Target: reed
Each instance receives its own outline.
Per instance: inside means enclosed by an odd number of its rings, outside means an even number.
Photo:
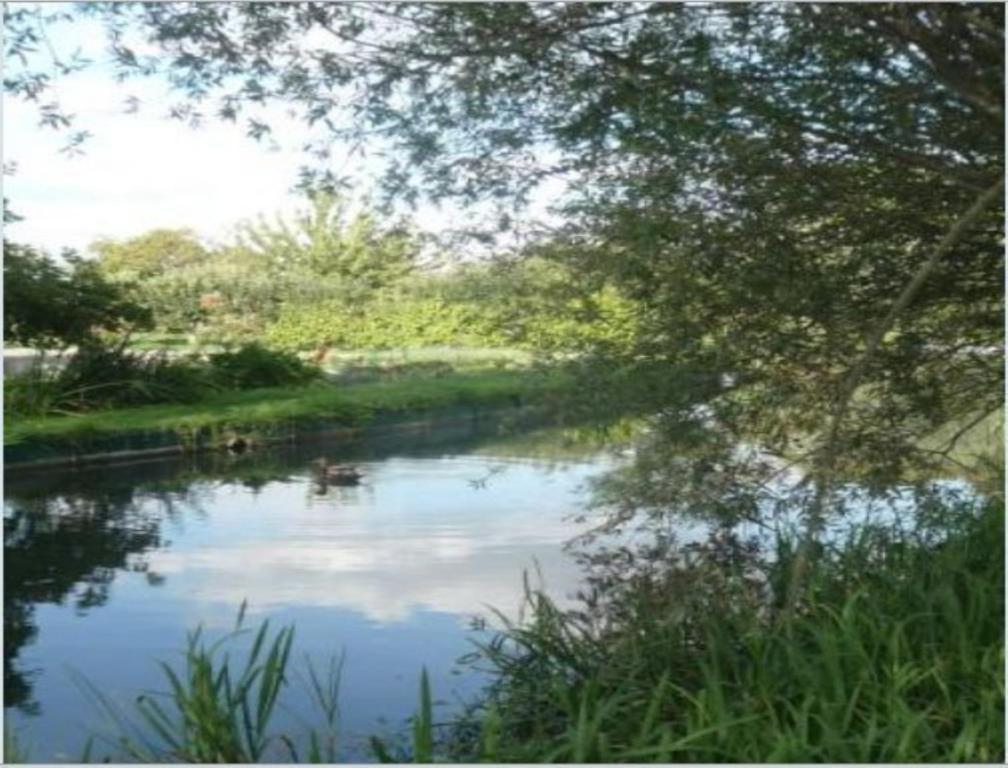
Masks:
[[[951,532],[936,544],[920,531],[879,537],[878,531],[855,534],[818,563],[809,595],[794,616],[766,610],[766,603],[738,601],[731,612],[682,601],[680,614],[669,610],[669,595],[653,590],[629,592],[619,621],[607,625],[558,610],[544,594],[530,593],[530,621],[510,627],[480,650],[479,660],[496,674],[488,698],[457,733],[456,754],[502,762],[999,762],[1004,759],[1004,506],[991,503],[979,515],[956,520]]]

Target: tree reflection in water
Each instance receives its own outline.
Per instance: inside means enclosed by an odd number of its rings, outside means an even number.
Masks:
[[[132,489],[102,492],[95,495],[68,495],[38,499],[8,498],[4,522],[5,545],[4,682],[5,706],[16,706],[29,713],[38,710],[31,696],[32,671],[21,668],[16,661],[21,649],[35,638],[37,631],[34,621],[35,608],[39,603],[73,604],[79,613],[103,605],[117,570],[146,570],[143,553],[160,544],[160,513],[138,504]]]
[[[80,613],[104,604],[116,574],[121,571],[144,572],[151,587],[164,583],[163,575],[149,571],[145,553],[167,544],[161,538],[162,522],[177,519],[183,506],[189,514],[205,514],[200,498],[203,488],[193,480],[237,473],[252,491],[287,473],[273,456],[221,466],[222,458],[210,456],[188,461],[161,461],[121,468],[58,471],[7,477],[4,516],[4,707],[16,707],[32,715],[39,710],[32,698],[32,678],[36,671],[23,668],[17,660],[23,648],[34,640],[38,631],[34,618],[37,604],[72,605]]]

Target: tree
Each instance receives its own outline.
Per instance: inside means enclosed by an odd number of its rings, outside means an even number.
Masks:
[[[81,259],[72,252],[64,252],[63,257],[69,268],[63,268],[50,258],[30,247],[9,242],[4,242],[4,340],[40,348],[63,347],[91,340],[97,330],[115,331],[149,326],[151,319],[149,310],[127,298],[123,288],[107,281],[93,263]]]
[[[247,117],[253,136],[270,130],[248,110],[273,99],[295,105],[325,140],[379,141],[390,150],[384,188],[397,197],[496,199],[513,208],[546,176],[565,178],[570,192],[556,206],[565,223],[551,237],[579,276],[604,278],[641,305],[645,326],[632,348],[607,351],[606,366],[637,370],[635,395],[663,414],[669,435],[696,421],[696,404],[734,438],[756,439],[770,451],[803,464],[819,482],[818,508],[833,485],[853,472],[888,480],[935,457],[920,448],[920,438],[949,419],[969,420],[1001,406],[1003,325],[1004,19],[999,4],[855,5],[851,4],[345,4],[90,5],[108,21],[114,51],[124,75],[162,68],[186,97],[176,114],[186,119]],[[125,40],[138,28],[162,54],[140,61]],[[681,387],[681,381],[730,373],[731,388]],[[12,92],[26,94],[31,81],[13,76]],[[629,398],[625,377],[616,398]]]
[[[418,251],[416,239],[409,234],[403,225],[381,230],[371,213],[361,212],[349,219],[346,201],[324,191],[311,195],[311,207],[297,215],[291,224],[278,215],[272,225],[261,217],[256,223],[245,222],[238,230],[239,247],[260,258],[275,275],[305,274],[325,278],[330,277],[372,290],[387,287],[407,276],[415,267]]]
[[[89,248],[98,258],[98,262],[103,272],[115,278],[135,281],[150,278],[190,266],[197,265],[208,259],[209,253],[190,229],[155,229],[140,235],[123,240],[101,239],[91,244]]]

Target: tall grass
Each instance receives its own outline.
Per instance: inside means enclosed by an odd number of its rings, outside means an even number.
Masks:
[[[497,676],[486,702],[457,733],[456,755],[502,762],[996,762],[1004,758],[1004,506],[989,504],[980,516],[956,520],[953,531],[939,544],[927,543],[924,534],[886,534],[864,530],[818,562],[809,594],[794,615],[766,609],[777,600],[773,585],[784,581],[772,570],[786,567],[782,558],[768,571],[763,600],[735,590],[732,609],[722,609],[717,600],[691,601],[674,579],[626,591],[620,620],[562,613],[542,594],[531,593],[531,621],[511,627],[482,649],[480,658]]]
[[[341,661],[333,659],[326,671],[318,671],[309,659],[307,665],[307,694],[322,716],[322,727],[312,726],[307,731],[307,748],[302,756],[292,735],[269,731],[281,694],[290,683],[290,657],[295,631],[291,625],[271,633],[268,619],[251,635],[251,644],[242,663],[232,659],[228,648],[237,638],[250,632],[242,628],[245,609],[243,605],[234,631],[209,644],[200,628],[189,634],[181,672],[164,662],[160,663],[168,690],[138,696],[133,713],[123,711],[90,680],[78,678],[79,685],[100,711],[104,712],[114,725],[113,733],[102,741],[113,749],[112,757],[138,762],[253,763],[284,756],[296,762],[334,762],[337,756],[336,729]]]
[[[81,346],[61,370],[48,371],[39,363],[23,374],[10,377],[5,383],[5,413],[23,417],[77,414],[89,411],[162,403],[192,403],[227,390],[240,390],[261,387],[303,385],[319,378],[322,371],[291,354],[268,349],[257,343],[249,343],[237,348],[209,355],[206,360],[194,355],[170,358],[163,354],[145,354],[129,351],[126,339],[116,344],[94,341]]]
[[[389,412],[461,405],[498,405],[529,400],[545,400],[569,387],[569,379],[558,373],[539,375],[508,371],[487,371],[434,378],[426,376],[374,381],[345,386],[322,384],[275,387],[221,393],[192,404],[153,405],[77,414],[72,417],[27,417],[10,419],[5,423],[4,444],[9,445],[30,441],[56,442],[77,440],[93,436],[145,431],[172,430],[190,431],[208,427],[236,426],[244,429],[305,419],[340,419],[349,426],[365,425],[377,410]]]

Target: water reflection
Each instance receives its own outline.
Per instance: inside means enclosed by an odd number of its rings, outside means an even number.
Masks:
[[[576,590],[580,572],[561,550],[576,530],[568,518],[578,507],[583,482],[609,464],[607,458],[560,441],[541,440],[532,452],[526,438],[517,449],[500,440],[494,429],[468,427],[394,436],[339,448],[321,442],[235,457],[215,455],[100,469],[33,474],[8,472],[5,477],[5,704],[30,744],[47,746],[32,757],[47,760],[75,754],[87,727],[87,707],[65,674],[68,663],[124,703],[143,689],[163,686],[155,661],[179,651],[185,630],[197,624],[229,627],[242,600],[249,599],[252,619],[268,615],[297,624],[301,650],[328,654],[345,647],[348,659],[343,702],[348,730],[371,733],[383,715],[393,722],[413,712],[416,674],[423,664],[447,694],[454,660],[468,648],[465,627],[489,605],[513,613],[521,600],[521,572],[539,562],[547,589],[562,600]],[[358,463],[367,475],[358,487],[321,486],[309,462],[321,456]]]
[[[143,553],[159,544],[159,522],[164,513],[137,503],[133,492],[112,490],[90,496],[62,495],[46,498],[13,499],[5,508],[4,529],[4,685],[5,705],[37,712],[37,704],[31,697],[30,672],[17,667],[16,658],[22,646],[34,639],[38,631],[34,618],[36,606],[41,603],[68,604],[80,614],[105,603],[117,570],[147,571],[148,565],[141,557]],[[148,571],[147,576],[152,585],[161,584],[160,577]]]
[[[254,533],[248,536],[237,530],[228,541],[162,549],[150,554],[150,567],[159,574],[191,581],[191,598],[209,603],[236,604],[249,595],[262,609],[296,605],[350,608],[377,622],[402,621],[418,608],[463,615],[487,603],[509,611],[519,607],[515,588],[522,570],[536,560],[548,563],[549,585],[561,596],[574,589],[578,574],[572,562],[557,556],[573,531],[566,517],[574,501],[564,492],[549,494],[550,477],[540,465],[513,462],[487,486],[474,487],[470,481],[486,469],[484,459],[394,459],[364,466],[369,478],[365,486],[329,488],[323,501],[314,496],[314,478],[265,485],[254,500],[220,493],[213,503],[218,516],[242,515]],[[592,465],[567,467],[562,488],[569,491]],[[259,524],[268,524],[272,535],[265,539],[253,531]],[[292,495],[311,503],[291,504]]]

